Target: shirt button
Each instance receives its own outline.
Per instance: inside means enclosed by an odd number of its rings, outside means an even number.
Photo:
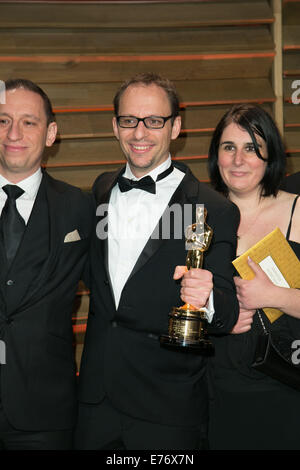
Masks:
[[[14,285],[14,281],[13,280],[9,280],[6,282],[7,286],[11,286]]]

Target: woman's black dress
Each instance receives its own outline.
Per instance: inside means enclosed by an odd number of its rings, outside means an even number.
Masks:
[[[251,330],[245,334],[228,335],[214,339],[216,353],[209,363],[210,389],[211,394],[210,403],[209,436],[210,449],[259,450],[287,449],[300,450],[300,391],[295,390],[251,368],[254,355],[257,336],[261,331],[261,325],[256,313]],[[273,333],[284,338],[288,337],[300,340],[300,320],[284,314],[271,325],[265,315],[264,320]],[[297,256],[300,260],[300,244],[289,240],[293,214],[292,210],[290,222],[286,237]],[[295,198],[293,210],[296,202]]]

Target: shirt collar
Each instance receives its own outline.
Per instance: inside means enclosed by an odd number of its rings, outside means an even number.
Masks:
[[[158,175],[169,168],[172,162],[171,161],[171,155],[169,154],[168,158],[162,163],[151,171],[143,176],[143,177],[147,176],[151,176],[155,182],[158,176]],[[138,178],[134,176],[131,170],[128,162],[127,162],[124,174],[125,177],[134,180],[138,180],[142,178]]]
[[[18,186],[24,190],[24,194],[20,197],[30,199],[34,200],[38,191],[42,178],[42,172],[40,167],[35,173],[17,183]],[[1,175],[0,176],[0,184],[1,190],[4,185],[9,184],[14,184]]]

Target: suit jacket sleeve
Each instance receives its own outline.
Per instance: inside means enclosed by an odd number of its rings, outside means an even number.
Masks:
[[[236,236],[240,218],[238,208],[233,204],[226,200],[225,204],[218,204],[219,208],[208,213],[207,221],[214,231],[212,246],[204,257],[204,267],[213,273],[213,277],[214,289],[213,287],[215,313],[212,321],[209,327],[209,332],[217,334],[230,332],[238,319],[239,309],[233,278],[235,271],[232,262],[236,255],[236,244],[237,236]]]

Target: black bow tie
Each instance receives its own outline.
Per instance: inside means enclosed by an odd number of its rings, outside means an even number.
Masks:
[[[164,178],[170,174],[173,170],[173,164],[168,169],[162,172],[157,178],[155,183],[151,176],[146,176],[137,181],[133,180],[127,178],[122,175],[119,175],[118,180],[119,187],[122,192],[126,192],[134,188],[143,190],[153,194],[157,193],[156,192],[156,183]]]

